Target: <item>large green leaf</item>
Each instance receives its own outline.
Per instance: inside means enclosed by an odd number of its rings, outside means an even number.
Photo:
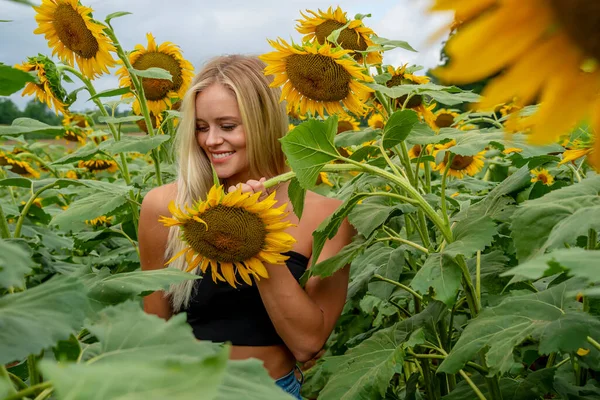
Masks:
[[[422,267],[417,273],[411,282],[410,286],[417,291],[423,294],[428,293],[430,286],[433,290],[433,298],[441,301],[449,305],[453,304],[461,282],[461,272],[460,268],[452,258],[439,253],[434,253],[429,256]]]
[[[353,241],[344,247],[335,255],[319,263],[307,270],[310,276],[318,276],[323,278],[331,276],[337,271],[347,265],[349,265],[354,258],[364,251],[369,242],[368,242],[358,237]]]
[[[373,35],[372,40],[376,45],[383,47],[384,50],[387,51],[397,48],[401,48],[408,51],[417,52],[408,42],[400,40],[391,40],[381,37]]]
[[[172,76],[170,72],[164,69],[157,67],[151,67],[143,70],[139,70],[134,68],[128,68],[129,72],[143,78],[160,79],[169,80],[167,81],[172,81]]]
[[[375,139],[379,136],[379,130],[375,130],[371,128],[367,128],[360,131],[346,131],[339,134],[335,136],[334,142],[335,146],[339,147],[343,147],[356,146]]]
[[[379,91],[392,98],[397,98],[411,93],[430,96],[435,100],[440,103],[448,105],[455,105],[467,102],[477,102],[479,99],[479,95],[471,92],[466,92],[455,86],[442,86],[431,83],[421,84],[413,84],[399,85],[389,88],[384,85],[373,83],[371,83],[366,85],[377,91]]]
[[[8,240],[0,239],[0,287],[7,288],[13,287],[18,288],[24,288],[25,284],[24,276],[31,271],[31,267],[36,266],[31,257],[31,254],[18,244]]]
[[[326,359],[325,368],[330,370],[332,376],[319,396],[319,400],[374,399],[384,398],[391,379],[397,373],[401,373],[404,356],[404,344],[413,332],[420,328],[424,328],[428,335],[433,336],[435,331],[434,326],[447,312],[444,304],[437,302],[433,302],[422,312],[391,327],[377,331],[368,339],[348,351],[345,355]]]
[[[256,359],[246,359],[248,360],[232,361],[227,364],[225,377],[218,390],[216,400],[235,400],[239,399],[260,400],[290,400],[291,396],[281,390],[273,381],[264,369],[263,362]]]
[[[565,352],[574,351],[581,347],[586,347],[586,336],[598,337],[600,333],[600,321],[591,315],[574,310],[579,304],[574,297],[566,297],[567,285],[564,283],[541,292],[525,295],[505,298],[500,305],[483,310],[478,317],[470,321],[456,344],[448,356],[439,367],[438,372],[455,373],[482,350],[486,351],[486,362],[492,374],[508,372],[515,364],[513,349],[529,338],[539,341],[539,354],[561,351]]]
[[[576,184],[553,191],[540,198],[524,202],[513,215],[511,228],[518,259],[523,262],[550,249],[563,247],[565,243],[573,244],[579,235],[587,235],[589,228],[600,230],[600,219],[598,219],[598,210],[600,210],[600,176],[594,176]]]
[[[25,291],[8,295],[0,299],[0,356],[0,363],[6,364],[23,358],[30,354],[39,353],[42,349],[54,345],[57,341],[66,339],[74,332],[81,327],[89,306],[84,287],[76,278],[62,278],[56,278]]]
[[[414,206],[407,204],[394,204],[394,201],[388,197],[378,197],[372,196],[365,199],[354,207],[348,215],[348,220],[357,230],[359,234],[368,237],[380,226],[387,220],[390,215],[396,211],[400,211],[404,213],[416,211]]]
[[[299,125],[280,140],[282,147],[293,170],[297,175],[297,179],[302,187],[309,189],[314,186],[319,173],[324,165],[338,158],[339,155],[333,142],[337,129],[337,117],[330,117],[324,122],[311,119]]]
[[[35,82],[34,77],[30,74],[21,70],[11,67],[7,65],[0,65],[0,96],[9,96],[23,88],[28,82]]]
[[[0,136],[5,135],[19,135],[32,133],[54,135],[59,135],[63,133],[65,129],[63,126],[51,126],[37,120],[23,117],[14,120],[10,126],[0,126]]]
[[[391,115],[384,128],[382,142],[384,148],[390,148],[405,140],[410,133],[413,127],[418,121],[418,115],[412,110],[400,110]]]
[[[130,116],[116,117],[106,116],[102,116],[98,117],[99,122],[103,123],[112,124],[129,123],[139,121],[144,119],[144,117],[139,115],[128,115]]]
[[[293,178],[290,182],[288,188],[288,196],[293,207],[294,212],[299,220],[303,213],[304,206],[306,194],[306,190],[301,186],[296,178]]]
[[[172,268],[165,268],[157,270],[125,272],[111,274],[109,268],[103,268],[99,272],[90,274],[82,277],[89,291],[88,297],[102,304],[116,304],[129,299],[135,299],[139,294],[167,289],[172,284],[176,284],[191,279],[200,279],[200,276],[184,272],[180,270]]]
[[[394,249],[389,247],[384,247],[381,251],[383,259],[387,261],[378,267],[374,272],[388,279],[398,281],[399,279],[405,264],[405,250],[401,248]],[[395,286],[389,283],[377,280],[369,282],[368,287],[369,292],[381,299],[387,300],[394,290]]]
[[[91,142],[86,145],[77,149],[77,150],[62,157],[54,161],[51,165],[71,164],[77,161],[83,160],[84,161],[90,159],[101,150],[94,144]]]
[[[497,234],[496,225],[489,216],[471,217],[469,212],[465,217],[456,223],[452,230],[454,241],[443,250],[444,254],[454,257],[460,254],[467,258],[479,250],[483,250],[487,246],[491,245],[493,237]]]
[[[108,153],[114,154],[126,152],[135,152],[145,154],[159,146],[170,139],[170,135],[158,135],[154,136],[143,136],[139,137],[133,136],[123,136],[120,141],[116,142],[112,139],[110,139],[101,143],[100,148]]]
[[[104,215],[108,216],[116,209],[126,204],[128,200],[124,194],[104,192],[99,192],[78,200],[71,204],[69,208],[56,215],[52,220],[50,224],[57,225],[63,230],[81,230],[85,225],[85,220],[90,220]]]

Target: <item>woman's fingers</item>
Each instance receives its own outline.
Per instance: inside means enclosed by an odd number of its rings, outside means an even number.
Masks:
[[[241,192],[248,192],[255,193],[260,192],[262,193],[261,198],[268,196],[268,192],[264,186],[264,182],[266,181],[266,178],[262,178],[259,180],[249,180],[245,183],[240,183],[235,186],[230,186],[227,192],[232,192],[241,188]]]

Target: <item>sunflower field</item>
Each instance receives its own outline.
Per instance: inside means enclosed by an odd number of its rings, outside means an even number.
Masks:
[[[431,13],[454,11],[455,17],[444,51],[445,65],[423,74],[417,65],[385,65],[386,50],[415,51],[407,42],[379,37],[368,25],[368,15],[349,16],[340,8],[301,11],[296,29],[304,37],[296,44],[276,37],[269,41],[274,50],[260,56],[273,87],[280,87],[293,126],[281,142],[291,171],[266,182],[267,188],[289,179],[289,196],[296,214],[301,217],[307,189],[344,201],[313,233],[313,261],[346,218],[357,231],[353,241],[331,259],[311,265],[301,282],[313,276],[326,277],[351,264],[347,301],[335,330],[318,356],[301,366],[306,376],[301,395],[308,399],[505,400],[600,399],[600,257],[598,232],[600,228],[600,148],[594,138],[600,130],[600,7],[594,0],[431,0]],[[15,67],[0,63],[0,95],[32,95],[64,118],[59,127],[24,117],[0,129],[0,399],[289,399],[274,383],[258,360],[229,361],[229,346],[197,341],[183,313],[166,321],[142,311],[143,296],[201,276],[174,267],[141,272],[137,236],[141,202],[148,190],[176,179],[173,145],[180,116],[179,104],[195,72],[176,44],[158,41],[151,33],[133,49],[124,49],[111,22],[131,13],[115,12],[101,19],[79,0],[43,0],[36,8],[37,33],[48,40],[49,53],[34,55]],[[93,81],[116,67],[120,87],[98,92]],[[68,111],[78,97],[92,100],[100,117]],[[187,221],[175,207],[162,222],[179,226]],[[131,106],[131,116],[116,116],[120,105]],[[216,188],[208,197],[230,202]],[[67,92],[62,83],[77,82],[80,88]],[[209,265],[198,257],[190,267]],[[237,270],[245,281],[252,279],[245,270]],[[225,279],[234,281],[232,265]]]

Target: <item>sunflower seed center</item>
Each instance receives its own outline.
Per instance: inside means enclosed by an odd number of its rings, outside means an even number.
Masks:
[[[450,114],[446,113],[442,113],[436,117],[435,124],[435,125],[440,128],[451,127],[454,122],[454,118],[455,117]]]
[[[182,70],[177,60],[171,55],[159,52],[149,52],[142,55],[133,63],[133,67],[139,70],[145,70],[151,67],[158,67],[166,70],[172,75],[172,81],[164,79],[147,78],[143,78],[142,82],[145,94],[148,100],[161,100],[165,98],[170,91],[176,91],[180,89],[183,83]]]
[[[450,168],[453,170],[463,170],[470,166],[473,161],[473,157],[471,156],[463,156],[456,154],[455,154],[452,160],[452,162]],[[449,154],[447,151],[445,156],[444,161],[447,162]]]
[[[332,58],[319,54],[305,54],[307,55],[294,54],[286,58],[286,72],[294,88],[302,94],[310,99],[317,101],[340,101],[346,98],[349,93],[349,84],[351,81],[351,75],[340,65],[335,62]]]
[[[205,225],[193,220],[189,221],[184,227],[184,239],[196,252],[207,258],[220,262],[243,262],[255,256],[263,249],[267,233],[264,222],[259,216],[242,208],[219,205],[210,208],[199,216],[208,224],[208,231]]]
[[[81,57],[87,59],[95,57],[99,50],[99,46],[98,42],[94,36],[81,15],[67,3],[58,5],[54,14],[54,27],[61,42],[69,49]]]
[[[353,29],[346,28],[341,31],[337,41],[340,46],[341,47],[346,50],[354,50],[365,51],[368,47],[366,42],[360,34]],[[334,31],[344,26],[345,24],[332,20],[328,20],[315,27],[315,35],[319,44],[324,44],[326,41],[328,36]]]
[[[596,0],[550,0],[550,4],[555,11],[556,16],[571,39],[578,44],[587,56],[600,60],[600,3]]]

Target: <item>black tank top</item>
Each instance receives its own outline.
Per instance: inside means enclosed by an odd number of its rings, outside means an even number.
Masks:
[[[197,339],[215,342],[230,342],[234,345],[247,346],[265,346],[283,344],[272,323],[265,308],[256,285],[250,286],[243,282],[235,288],[224,282],[213,283],[212,276],[208,275],[203,279],[195,282],[189,306],[183,312],[187,312],[187,321],[191,326]],[[290,257],[286,261],[287,268],[298,281],[307,268],[308,258],[297,252],[291,251],[284,254]]]

